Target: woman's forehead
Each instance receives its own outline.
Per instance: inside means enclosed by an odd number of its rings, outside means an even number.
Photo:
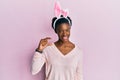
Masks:
[[[57,29],[70,29],[70,25],[67,23],[63,23],[59,25]]]

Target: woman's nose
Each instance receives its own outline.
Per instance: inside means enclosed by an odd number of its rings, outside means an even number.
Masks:
[[[67,34],[67,32],[65,31],[63,31],[63,35],[66,36]]]

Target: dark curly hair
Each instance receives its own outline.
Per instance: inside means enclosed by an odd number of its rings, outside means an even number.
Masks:
[[[56,23],[55,24],[55,29],[54,27],[54,23],[57,18],[58,17],[53,17],[52,22],[52,28],[54,29],[55,33],[57,28],[60,24],[65,23],[66,23],[70,25],[71,27],[72,25],[72,21],[68,15],[66,20],[65,16],[64,18],[63,15],[59,16],[62,18],[58,19]],[[68,22],[68,20],[69,20],[69,21]],[[69,24],[69,22],[70,22],[70,23]]]

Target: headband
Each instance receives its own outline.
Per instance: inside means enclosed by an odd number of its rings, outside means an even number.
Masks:
[[[55,13],[54,13],[57,19],[54,21],[53,26],[55,30],[55,28],[56,22],[60,19],[64,18],[64,19],[68,20],[68,21],[71,26],[71,23],[69,19],[67,18],[68,14],[68,9],[62,10],[58,1],[55,3],[54,9]],[[60,16],[63,15],[63,17]]]

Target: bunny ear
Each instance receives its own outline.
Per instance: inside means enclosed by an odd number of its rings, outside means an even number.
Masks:
[[[55,2],[54,11],[55,11],[55,15],[56,17],[60,17],[61,13],[61,8],[59,2],[57,2],[59,1]]]
[[[69,13],[68,9],[64,9],[66,10],[62,10],[62,15],[65,17],[67,17]]]

